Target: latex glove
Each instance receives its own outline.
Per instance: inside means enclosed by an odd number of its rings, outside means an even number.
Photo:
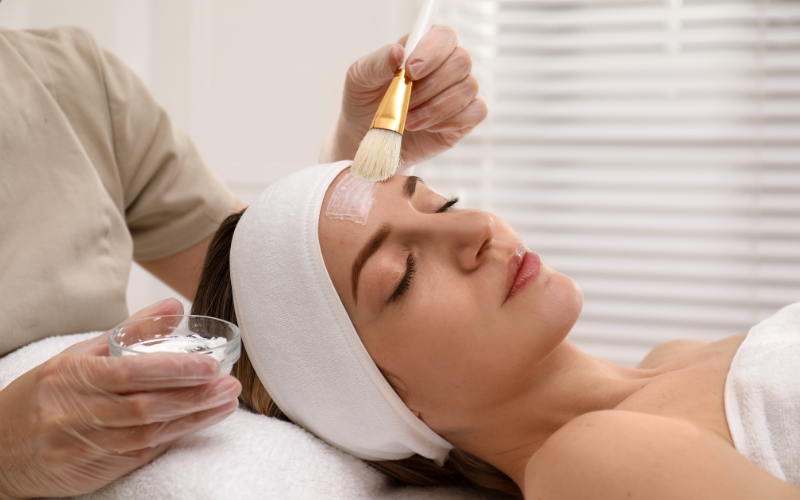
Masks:
[[[471,73],[472,61],[467,49],[457,46],[457,36],[452,28],[438,24],[422,38],[407,62],[407,73],[414,82],[402,144],[401,159],[405,168],[432,157],[452,147],[484,120],[488,111],[486,104],[478,95],[478,82]],[[346,79],[341,113],[330,142],[322,153],[321,162],[329,162],[353,158],[360,142],[368,130],[380,102],[404,55],[405,36],[396,44],[386,46],[361,58],[349,68]]]
[[[68,496],[94,491],[155,458],[181,437],[220,422],[238,408],[237,398],[241,388],[237,380],[230,376],[219,376],[219,364],[214,358],[197,354],[151,354],[139,356],[108,357],[107,334],[75,345],[21,376],[0,392],[0,497],[18,498]],[[155,315],[182,314],[182,304],[171,298],[141,311],[125,321]]]

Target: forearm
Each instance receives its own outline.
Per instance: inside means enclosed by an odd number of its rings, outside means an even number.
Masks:
[[[213,238],[213,233],[191,247],[174,254],[163,258],[150,261],[138,261],[142,267],[189,300],[193,302],[210,242]],[[246,206],[238,199],[234,208],[234,213],[243,210]]]

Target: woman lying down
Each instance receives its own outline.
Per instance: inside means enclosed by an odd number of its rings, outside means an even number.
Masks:
[[[576,282],[552,269],[526,248],[513,229],[492,213],[459,209],[414,177],[396,176],[376,186],[353,179],[345,162],[307,168],[271,186],[244,213],[229,217],[220,228],[211,247],[192,313],[219,317],[239,324],[246,349],[233,371],[243,385],[242,402],[254,411],[296,423],[331,444],[367,462],[402,482],[420,485],[471,484],[531,499],[590,498],[727,498],[800,498],[800,305],[790,306],[745,334],[710,343],[677,340],[658,347],[635,369],[616,366],[584,354],[566,339],[582,308],[582,293]]]

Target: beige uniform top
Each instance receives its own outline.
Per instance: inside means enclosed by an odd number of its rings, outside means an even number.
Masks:
[[[0,355],[47,336],[106,330],[127,317],[126,288],[132,259],[149,260],[167,256],[188,248],[212,233],[233,207],[236,199],[209,170],[186,134],[175,126],[136,76],[119,59],[101,49],[87,32],[74,27],[42,31],[0,31]]]

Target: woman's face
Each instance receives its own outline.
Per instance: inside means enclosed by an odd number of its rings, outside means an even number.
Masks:
[[[329,219],[325,214],[332,191],[349,170],[343,171],[329,188],[322,206],[319,229],[322,253],[332,281],[361,339],[375,362],[390,378],[409,407],[431,427],[445,437],[466,428],[470,418],[487,405],[496,405],[529,389],[536,366],[567,336],[582,308],[582,292],[571,279],[551,269],[534,254],[521,257],[525,250],[519,237],[502,219],[483,211],[449,208],[448,200],[433,191],[416,177],[395,176],[379,186],[365,227],[347,220]]]

